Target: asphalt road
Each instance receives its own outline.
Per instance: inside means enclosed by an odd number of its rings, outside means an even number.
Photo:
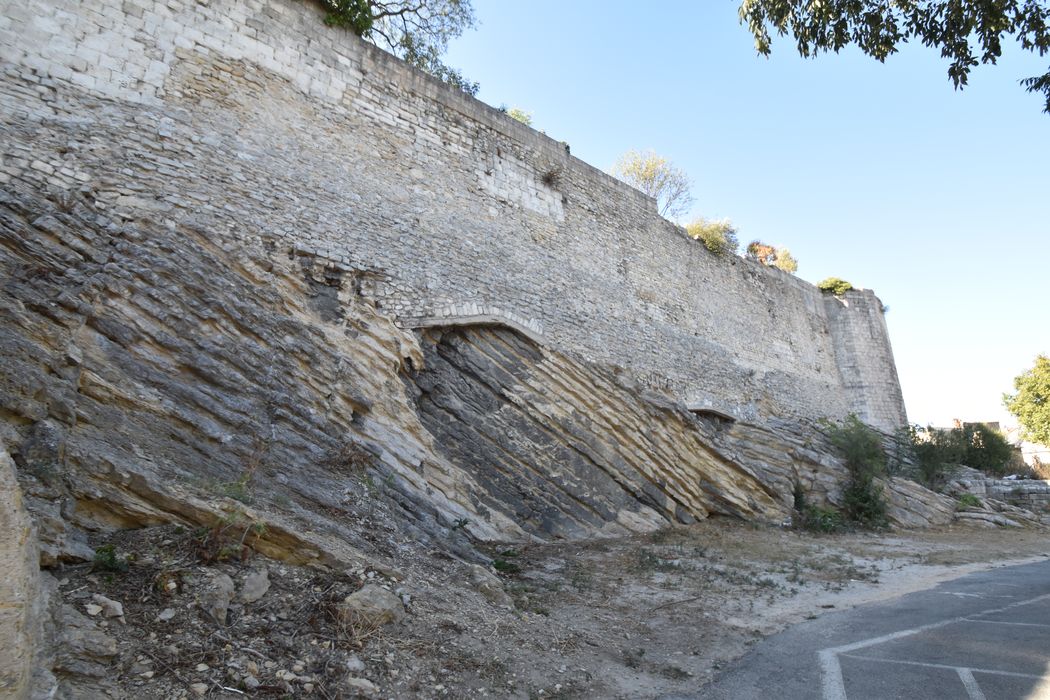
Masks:
[[[768,638],[706,686],[694,697],[718,700],[772,699],[777,700],[891,700],[1050,700],[1050,560],[1038,563],[999,568],[968,576],[890,601],[827,615]]]

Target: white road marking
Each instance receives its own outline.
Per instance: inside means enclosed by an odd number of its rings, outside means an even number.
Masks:
[[[936,591],[937,594],[949,595],[957,597],[980,598],[978,599],[992,598],[1011,599],[1016,598],[1016,596],[1004,595],[1000,595],[980,594],[960,592],[948,591]]]
[[[1043,679],[1043,676],[1032,674],[981,668],[969,668],[929,662],[920,662],[896,659],[850,654],[840,654],[846,658],[867,661],[910,666],[925,667],[971,673],[975,672],[984,674],[1031,679]]]
[[[837,656],[869,647],[961,622],[976,621],[971,618],[980,615],[988,615],[1003,612],[1018,607],[1050,599],[1050,594],[1045,594],[1031,599],[1015,602],[1000,608],[991,609],[925,625],[818,651],[818,657],[821,668],[823,696],[824,700],[847,700],[841,668]],[[973,669],[983,673],[997,673],[1001,675],[1014,675],[1027,676],[1020,674]],[[923,664],[916,662],[897,662],[904,663],[936,667],[936,664]],[[953,670],[959,670],[956,666],[944,666]]]
[[[965,621],[975,623],[1001,625],[1046,628],[1050,628],[1050,624],[1030,623],[1005,621],[973,619],[968,619]]]
[[[983,692],[977,684],[970,669],[966,668],[957,668],[956,671],[968,694],[969,700],[987,700]]]

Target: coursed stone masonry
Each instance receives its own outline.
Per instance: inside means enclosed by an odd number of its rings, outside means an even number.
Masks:
[[[362,290],[408,328],[474,318],[505,319],[564,352],[616,367],[671,390],[685,403],[756,421],[773,415],[812,418],[856,412],[875,426],[891,430],[906,421],[880,301],[869,291],[853,291],[842,300],[828,298],[800,279],[738,259],[717,259],[657,214],[654,201],[568,154],[568,147],[423,74],[343,31],[323,26],[318,7],[293,0],[32,0],[7,4],[0,20],[0,111],[5,119],[0,184],[16,181],[52,191],[84,190],[115,216],[194,228],[324,261],[354,274]]]

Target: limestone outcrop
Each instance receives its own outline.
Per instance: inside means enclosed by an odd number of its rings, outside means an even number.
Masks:
[[[26,697],[32,675],[34,651],[37,643],[34,627],[35,621],[34,610],[40,590],[38,556],[32,522],[25,508],[12,461],[6,450],[0,443],[0,533],[4,533],[0,540],[0,588],[0,650],[0,697],[6,700]]]
[[[438,451],[471,473],[481,488],[479,495],[486,507],[504,511],[525,529],[539,536],[583,537],[596,532],[614,534],[655,529],[671,522],[691,522],[714,513],[764,521],[778,521],[786,514],[782,496],[747,467],[720,454],[697,428],[698,420],[666,397],[629,387],[613,372],[540,347],[517,332],[502,328],[474,327],[428,331],[423,341],[424,367],[411,375],[421,421],[435,439]]]

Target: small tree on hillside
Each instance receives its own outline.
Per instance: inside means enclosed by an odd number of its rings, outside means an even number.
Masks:
[[[614,176],[657,200],[660,216],[672,218],[685,213],[693,201],[690,191],[690,181],[685,172],[675,166],[668,160],[652,151],[640,152],[631,150],[621,156],[611,172]]]
[[[1025,438],[1034,442],[1050,446],[1050,356],[1038,355],[1033,367],[1014,379],[1015,394],[1004,394],[1004,401],[1007,408],[1019,421]]]

